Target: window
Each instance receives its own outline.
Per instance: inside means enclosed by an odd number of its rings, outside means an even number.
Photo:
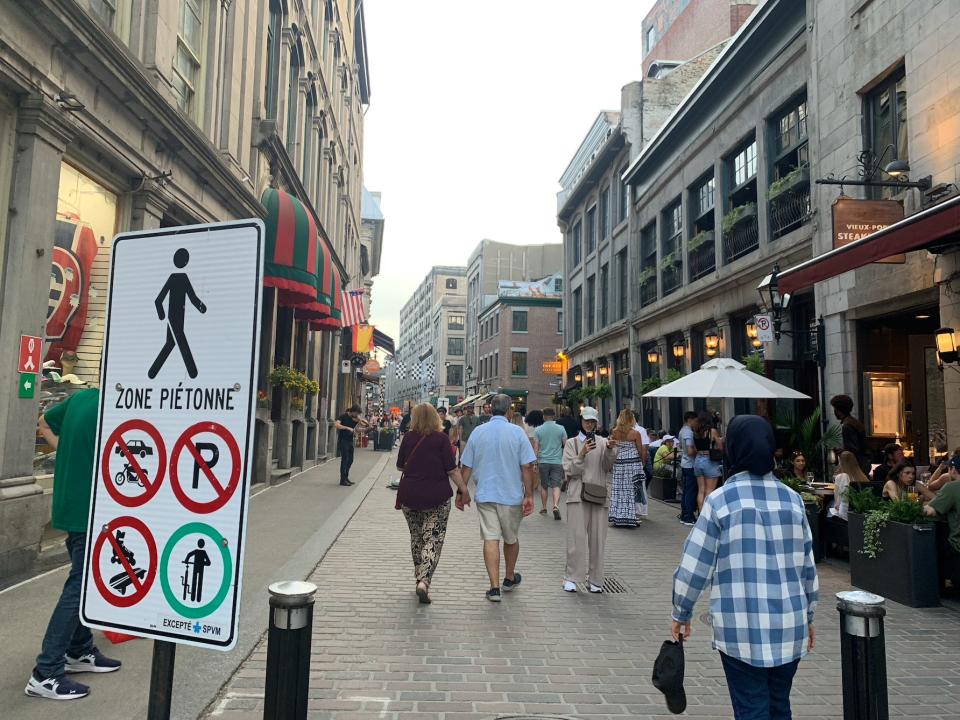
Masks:
[[[265,91],[266,113],[267,118],[275,119],[277,114],[279,74],[280,66],[281,32],[282,15],[279,0],[271,0],[269,8],[269,20],[267,36],[267,52],[268,66],[266,76],[266,86]]]
[[[582,294],[582,288],[577,288],[573,293],[573,337],[575,343],[582,338],[582,313],[583,309]]]
[[[563,311],[558,309],[557,314],[557,334],[563,334],[564,330],[563,323]]]
[[[901,69],[883,81],[866,96],[865,103],[866,130],[865,149],[872,153],[872,160],[875,164],[882,157],[884,166],[894,159],[909,160],[907,113],[907,91],[904,71]],[[898,190],[895,188],[871,188],[873,198],[890,197]],[[880,169],[874,179],[891,179]]]
[[[682,245],[682,202],[678,199],[674,204],[668,207],[663,214],[663,220],[664,226],[660,260],[663,294],[665,295],[679,288],[682,283],[683,252]]]
[[[495,351],[493,358],[494,362],[494,366],[493,375],[495,376],[499,376],[499,351]]]
[[[658,285],[657,260],[656,222],[652,222],[640,231],[640,250],[639,291],[641,307],[648,305],[657,300]]]
[[[480,322],[480,338],[481,342],[486,340],[486,322]]]
[[[173,88],[176,95],[178,107],[196,120],[198,116],[200,103],[195,100],[200,89],[200,72],[204,57],[205,43],[203,39],[203,20],[206,0],[181,0],[179,27],[172,79]]]
[[[574,267],[580,264],[582,256],[582,224],[579,220],[573,225],[571,246],[572,254],[572,264]]]
[[[464,338],[460,337],[452,337],[447,339],[447,354],[451,356],[464,356]]]
[[[522,311],[514,310],[512,313],[512,332],[528,332],[528,312],[524,310]]]
[[[746,183],[756,175],[757,167],[757,147],[755,139],[735,155],[733,160],[734,172],[734,185],[740,186]]]
[[[609,209],[610,189],[607,187],[601,191],[599,199],[599,219],[598,234],[601,241],[608,237],[609,229]]]
[[[313,153],[312,142],[314,130],[313,121],[316,111],[316,96],[314,91],[310,90],[307,94],[305,100],[305,111],[303,155],[301,176],[309,196],[310,194],[310,179],[314,175],[310,171],[313,158]],[[365,276],[368,271],[362,272]]]
[[[769,217],[773,238],[778,238],[799,227],[810,218],[810,189],[807,123],[807,103],[805,95],[792,101],[771,119],[771,132],[774,137],[770,184],[767,194],[769,201]]]
[[[494,334],[499,334],[499,311],[492,317],[492,325]]]
[[[445,284],[445,288],[449,290],[450,289],[454,290],[458,287],[456,278],[447,278]]]
[[[599,326],[601,330],[607,326],[608,322],[609,288],[609,264],[604,264],[601,269],[600,274],[600,295],[599,299],[600,321]]]
[[[592,274],[587,280],[586,290],[587,298],[587,305],[586,332],[587,336],[592,335],[595,330],[596,300],[596,278]]]
[[[696,217],[701,217],[713,210],[714,204],[714,198],[715,182],[712,175],[700,184],[696,191]]]
[[[450,386],[459,386],[463,384],[463,365],[448,365],[446,368],[446,384]]]
[[[587,243],[586,254],[589,255],[596,249],[597,240],[596,211],[597,211],[596,204],[587,211],[586,227]]]
[[[618,278],[617,281],[617,292],[616,319],[621,320],[625,318],[627,314],[628,294],[628,263],[627,250],[625,249],[618,253],[616,257]]]
[[[113,28],[114,19],[116,14],[116,0],[90,0],[90,7],[93,14],[104,22],[108,27]]]
[[[523,351],[511,351],[511,377],[523,377],[527,376],[527,352]]]
[[[554,292],[561,292],[563,289],[563,280],[560,278],[555,278],[553,282]]]
[[[630,201],[630,186],[625,181],[621,180],[620,195],[620,199],[618,211],[618,222],[623,222],[628,216]],[[626,166],[620,169],[619,174],[621,178],[626,172],[627,170]]]
[[[656,42],[656,31],[655,27],[651,27],[647,29],[646,38],[646,53],[650,53]]]
[[[288,82],[287,119],[286,146],[288,153],[292,155],[296,140],[297,115],[299,87],[300,63],[298,50],[295,45],[290,52],[290,66]]]
[[[703,277],[715,269],[715,239],[713,233],[715,226],[714,208],[715,202],[715,178],[711,173],[698,181],[691,189],[690,196],[692,208],[692,222],[687,250],[688,264],[690,280],[693,281]]]
[[[449,313],[447,317],[448,322],[446,327],[450,330],[463,330],[465,322],[465,315],[461,313]]]

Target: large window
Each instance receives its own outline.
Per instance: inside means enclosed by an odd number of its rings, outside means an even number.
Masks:
[[[269,11],[269,21],[267,33],[267,58],[268,64],[266,76],[265,98],[267,118],[275,119],[277,114],[280,63],[282,12],[279,0],[270,0]]]
[[[657,300],[658,277],[657,268],[657,231],[656,222],[652,222],[641,230],[640,237],[640,252],[639,289],[641,306],[647,306]]]
[[[205,49],[204,34],[204,19],[206,7],[206,0],[181,0],[178,38],[172,77],[173,89],[177,97],[177,103],[181,110],[199,121],[199,110],[201,103],[197,96],[201,93],[201,70],[204,60]]]
[[[715,240],[714,236],[715,222],[714,214],[715,194],[715,179],[712,172],[699,180],[691,189],[691,221],[690,238],[688,244],[688,265],[691,282],[713,271],[715,267]]]
[[[446,368],[446,384],[449,386],[459,386],[463,384],[463,365],[448,365]]]
[[[756,175],[757,167],[757,146],[756,141],[753,141],[737,153],[734,157],[733,163],[734,171],[734,183],[737,187],[747,182]]]
[[[512,313],[512,332],[528,332],[528,312],[525,310],[514,310]]]
[[[725,262],[729,262],[749,253],[756,249],[759,245],[756,205],[758,197],[757,192],[757,143],[754,137],[746,141],[726,159],[727,172],[732,184],[726,198],[722,231],[723,255]]]
[[[297,115],[299,87],[300,65],[299,53],[297,47],[292,47],[290,53],[290,65],[288,81],[287,118],[286,146],[288,153],[292,155],[296,142]]]
[[[464,356],[464,338],[460,337],[450,337],[447,341],[447,354],[451,356]]]
[[[574,225],[572,231],[571,247],[572,257],[572,266],[575,267],[580,264],[582,257],[582,223],[578,220]]]
[[[908,128],[907,121],[907,95],[905,75],[902,69],[883,81],[865,97],[866,136],[865,141],[865,149],[871,152],[873,163],[882,162],[875,179],[890,179],[882,170],[893,159],[909,160]],[[888,197],[896,192],[896,188],[872,188],[874,197]]]
[[[628,310],[628,262],[627,251],[625,248],[616,255],[618,280],[617,283],[617,291],[618,297],[616,309],[616,319],[621,320],[626,317]]]
[[[511,351],[511,377],[523,377],[527,376],[527,351]]]
[[[500,315],[498,310],[494,315],[492,319],[493,327],[493,334],[499,334],[499,319]]]
[[[592,274],[587,280],[586,288],[587,298],[587,317],[586,321],[587,335],[592,335],[595,330],[596,308],[596,278]]]
[[[609,213],[610,207],[610,187],[605,187],[601,192],[599,198],[599,210],[598,233],[600,241],[607,239],[609,232],[610,218]]]
[[[578,342],[582,337],[582,317],[583,307],[582,288],[578,288],[574,290],[572,297],[573,301],[573,338],[574,342]]]
[[[600,292],[599,301],[600,321],[599,326],[602,331],[607,325],[609,320],[608,311],[610,297],[609,290],[609,264],[605,264],[601,267],[600,276]]]
[[[586,255],[590,255],[596,248],[597,242],[597,207],[595,205],[588,210],[586,218],[586,230],[587,240]]]
[[[801,226],[810,216],[810,185],[809,170],[807,104],[805,96],[801,96],[790,103],[772,118],[771,124],[774,141],[770,186],[768,190],[770,223],[773,238],[777,238]]]
[[[563,311],[558,309],[557,314],[557,334],[563,334],[564,330],[563,323]]]
[[[682,202],[678,199],[663,212],[663,233],[660,262],[663,292],[665,295],[679,288],[682,283],[682,267],[683,261],[682,238]]]
[[[465,316],[463,313],[448,313],[447,320],[447,326],[449,330],[464,330]]]
[[[620,184],[620,199],[618,207],[618,222],[623,222],[627,217],[629,211],[630,197],[630,185],[621,179]],[[624,167],[619,172],[619,176],[622,177],[626,172],[628,168]]]

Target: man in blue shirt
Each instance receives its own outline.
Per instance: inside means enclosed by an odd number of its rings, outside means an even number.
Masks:
[[[689,411],[683,415],[684,423],[678,434],[682,483],[682,491],[680,520],[682,524],[690,526],[694,525],[698,488],[694,465],[696,453],[693,428],[697,422],[697,413]]]
[[[672,629],[673,640],[689,636],[696,601],[710,584],[710,607],[715,647],[720,653],[736,720],[791,718],[789,695],[800,658],[813,649],[815,641],[813,618],[818,599],[818,581],[813,552],[812,536],[801,497],[773,476],[775,444],[772,427],[765,419],[752,415],[736,416],[727,427],[726,452],[732,474],[725,484],[706,498],[699,517],[685,543],[681,561],[674,575]]]
[[[567,439],[567,433],[564,427],[555,421],[556,415],[552,408],[546,408],[542,411],[545,423],[534,430],[535,446],[538,456],[538,464],[540,479],[540,492],[542,504],[541,514],[547,514],[548,491],[552,490],[553,500],[553,515],[555,520],[561,520],[559,505],[563,478],[562,457],[564,445]]]
[[[463,478],[467,484],[473,475],[477,485],[475,497],[480,522],[484,559],[490,582],[490,588],[486,594],[488,600],[498,603],[501,599],[499,572],[500,568],[500,544],[502,540],[505,565],[503,591],[510,591],[521,583],[521,575],[515,571],[519,550],[518,533],[521,519],[533,512],[533,465],[537,460],[525,430],[506,421],[512,401],[509,396],[498,393],[491,402],[492,415],[490,421],[479,426],[472,433],[461,458]]]

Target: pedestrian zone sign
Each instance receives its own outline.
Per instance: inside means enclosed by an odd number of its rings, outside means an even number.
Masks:
[[[264,227],[260,219],[119,234],[113,241],[107,318],[101,368],[101,388],[94,477],[80,616],[86,626],[228,651],[236,644],[250,475],[261,311]]]

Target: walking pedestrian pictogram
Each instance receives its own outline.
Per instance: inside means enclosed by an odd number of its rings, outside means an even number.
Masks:
[[[202,514],[211,513],[223,507],[230,499],[237,487],[240,476],[240,457],[239,446],[230,432],[223,426],[213,422],[201,422],[190,427],[182,434],[173,447],[171,454],[170,474],[173,493],[185,508],[193,512]],[[229,466],[224,462],[224,458],[229,458]]]
[[[150,380],[156,377],[174,348],[178,348],[190,378],[197,378],[198,370],[185,333],[184,325],[187,299],[202,314],[206,313],[208,307],[198,298],[187,273],[171,273],[154,302],[160,320],[167,320],[166,341],[148,372]],[[175,252],[173,262],[176,267],[182,269],[189,263],[189,252],[183,247]],[[167,310],[164,312],[164,298],[168,298]]]
[[[152,535],[144,523],[137,518],[125,516],[115,519],[103,527],[96,538],[92,555],[93,563],[93,579],[102,597],[113,606],[123,608],[137,605],[147,594],[154,581],[157,571],[157,549]]]
[[[138,507],[146,503],[156,495],[164,478],[166,467],[166,453],[162,437],[154,426],[142,420],[128,420],[115,429],[109,436],[101,461],[101,474],[107,490],[116,502],[128,508]]]

